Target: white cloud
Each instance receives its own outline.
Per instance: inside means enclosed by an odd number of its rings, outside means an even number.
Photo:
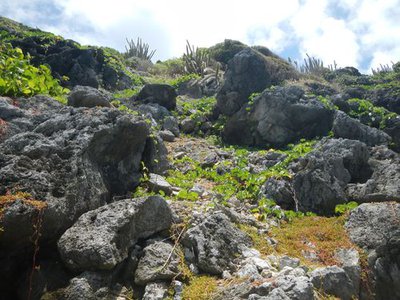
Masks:
[[[186,39],[196,46],[206,47],[222,41],[226,38],[236,39],[249,44],[261,44],[279,53],[283,53],[290,47],[297,46],[302,55],[308,53],[322,59],[326,63],[332,63],[335,59],[339,66],[353,65],[366,71],[369,67],[400,60],[400,6],[399,0],[283,0],[278,1],[244,0],[204,0],[196,3],[182,0],[143,0],[0,0],[0,13],[30,25],[39,27],[76,40],[84,44],[106,45],[124,51],[125,37],[132,38],[141,37],[157,50],[156,59],[164,59],[174,56],[180,56],[185,50]],[[58,14],[52,18],[48,11],[53,8],[58,8]],[[331,13],[332,7],[341,8],[335,14]],[[344,11],[345,15],[339,14]]]

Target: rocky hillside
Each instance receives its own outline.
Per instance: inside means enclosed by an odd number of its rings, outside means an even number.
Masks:
[[[183,57],[153,64],[148,57],[130,57],[113,49],[87,46],[0,17],[0,299],[145,299],[195,300],[218,299],[400,299],[400,74],[400,63],[364,76],[355,68],[328,69],[313,58],[302,67],[284,60],[263,46],[249,47],[239,42],[227,40],[208,49],[196,49],[190,45]]]

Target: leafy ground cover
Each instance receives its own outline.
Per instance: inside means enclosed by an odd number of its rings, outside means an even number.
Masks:
[[[24,96],[28,97],[38,94],[45,94],[53,96],[62,102],[66,103],[65,96],[69,90],[61,87],[58,81],[52,77],[50,69],[47,66],[43,65],[36,67],[31,64],[29,55],[25,56],[20,48],[13,48],[10,44],[0,43],[0,94],[6,96]]]

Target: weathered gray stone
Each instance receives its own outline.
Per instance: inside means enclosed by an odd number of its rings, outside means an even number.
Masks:
[[[358,291],[354,285],[352,279],[346,274],[345,270],[336,266],[328,266],[330,267],[319,268],[315,269],[311,274],[311,280],[314,286],[318,289],[320,289],[326,293],[332,295],[339,297],[340,299],[347,300],[353,299],[353,297],[358,297]]]
[[[142,298],[142,300],[162,300],[166,298],[168,294],[168,284],[164,282],[153,282],[155,283],[150,283],[146,285],[145,290],[145,292]]]
[[[250,263],[247,263],[242,266],[239,269],[236,273],[239,278],[248,278],[252,280],[262,279],[260,278],[262,278],[258,271],[258,269],[254,264]]]
[[[299,209],[303,211],[310,211],[325,214],[333,214],[336,205],[342,203],[347,199],[345,191],[346,186],[351,182],[364,182],[370,177],[372,172],[368,163],[369,153],[367,146],[363,143],[354,140],[336,139],[324,140],[317,145],[314,150],[301,159],[296,168],[296,173],[293,179],[293,189],[296,197],[299,203]]]
[[[75,107],[94,107],[98,106],[103,107],[112,107],[110,100],[110,96],[104,92],[102,92],[95,88],[88,86],[75,86],[68,96],[68,105]]]
[[[194,120],[188,117],[181,121],[181,128],[182,132],[187,133],[191,133],[195,130],[196,124]]]
[[[335,258],[339,263],[341,268],[343,268],[351,280],[353,284],[356,296],[359,294],[361,278],[361,269],[359,253],[356,249],[340,249],[335,252]]]
[[[178,263],[179,265],[179,258],[175,251],[173,246],[171,243],[160,241],[154,241],[144,248],[144,252],[143,257],[140,258],[138,266],[136,270],[134,279],[136,284],[140,285],[144,285],[150,282],[160,281],[165,280],[170,280],[179,274]]]
[[[293,258],[288,256],[284,256],[279,259],[279,270],[281,270],[285,267],[289,267],[294,268],[298,267],[300,264],[300,260],[297,258]]]
[[[177,95],[175,89],[171,86],[164,84],[146,84],[141,90],[138,95],[137,95],[132,98],[136,101],[147,103],[156,103],[168,109],[168,110],[175,109],[176,105],[176,99]]]
[[[129,105],[128,107],[139,112],[143,115],[147,116],[149,118],[153,118],[157,123],[161,123],[164,118],[167,118],[171,116],[171,112],[166,108],[156,103],[149,103],[147,104],[141,104],[137,106],[135,106]]]
[[[176,137],[179,137],[180,133],[179,128],[179,124],[176,118],[172,116],[167,116],[163,121],[163,128],[164,130],[168,130],[173,133]]]
[[[332,129],[333,133],[335,137],[356,140],[363,142],[369,146],[382,145],[388,145],[391,140],[390,136],[384,132],[372,127],[370,127],[361,123],[357,120],[350,117],[346,114],[340,111],[336,111]]]
[[[272,85],[276,85],[287,79],[299,77],[297,72],[286,62],[278,58],[265,56],[259,52],[250,48],[246,48],[238,53],[229,61],[223,86],[217,95],[217,107],[222,114],[229,116],[240,110],[243,105],[249,101],[248,98],[252,93],[261,92],[268,87]]]
[[[192,79],[179,85],[178,90],[179,95],[187,95],[194,99],[205,97],[209,97],[215,95],[218,91],[221,85],[222,80],[219,78],[222,72],[220,70],[218,75],[214,70],[212,73],[196,79]]]
[[[143,155],[143,162],[146,167],[150,172],[162,175],[169,169],[170,165],[167,155],[168,155],[168,151],[161,137],[157,134],[147,138]]]
[[[189,229],[184,236],[181,243],[193,254],[192,260],[198,267],[201,271],[213,274],[222,274],[222,272],[232,266],[232,260],[238,255],[240,255],[243,247],[251,245],[251,239],[230,222],[229,218],[220,212],[216,212],[209,215],[198,225]]]
[[[167,182],[165,178],[160,175],[152,173],[150,173],[149,176],[148,185],[151,191],[153,191],[157,193],[160,191],[163,191],[166,195],[170,195],[172,192],[172,186]]]
[[[334,111],[325,107],[318,99],[308,99],[304,97],[304,90],[297,86],[289,86],[285,87],[278,87],[274,89],[267,89],[262,94],[255,98],[253,104],[244,106],[236,113],[229,118],[224,128],[223,137],[226,142],[236,144],[254,146],[266,146],[283,147],[302,138],[310,139],[319,136],[324,136],[329,132],[332,126]]]
[[[167,130],[161,130],[163,131],[159,131],[159,135],[162,139],[164,141],[169,142],[173,142],[175,140],[175,136],[171,131]]]
[[[313,285],[308,277],[303,276],[297,277],[290,275],[286,276],[278,277],[275,282],[276,286],[283,290],[289,299],[306,300],[314,299]]]
[[[11,136],[0,145],[0,193],[23,191],[29,192],[34,199],[45,201],[47,206],[43,213],[42,240],[56,240],[81,214],[104,205],[114,195],[124,194],[133,189],[139,184],[141,176],[140,164],[149,130],[148,126],[142,118],[124,114],[117,110],[106,108],[73,108],[61,105],[52,98],[38,97],[18,99],[19,107],[26,115],[22,118],[15,118],[9,121],[28,120],[29,124],[18,122],[20,133]],[[23,203],[13,203],[2,219],[3,234],[0,242],[2,250],[12,248],[14,253],[25,247],[31,247],[32,220],[36,212]]]
[[[284,290],[278,287],[278,288],[273,289],[269,295],[260,299],[264,300],[288,300],[292,299],[288,297]]]
[[[103,206],[95,210],[88,212],[80,217],[76,223],[63,234],[58,243],[58,248],[65,265],[72,270],[76,271],[91,270],[109,270],[128,257],[128,251],[135,244],[139,238],[145,238],[150,236],[155,233],[169,228],[172,221],[172,217],[171,212],[166,202],[160,196],[153,196],[149,197],[123,200]]]
[[[294,199],[291,185],[289,181],[282,179],[277,179],[271,176],[265,183],[262,187],[261,191],[266,198],[274,200],[278,206],[279,205],[284,209],[294,210],[296,204]]]
[[[349,184],[346,191],[348,199],[353,200],[360,203],[365,202],[400,201],[400,155],[388,149],[384,146],[378,146],[371,149],[371,157],[368,162],[372,173],[368,180],[361,182]]]
[[[69,286],[65,288],[62,293],[63,295],[63,299],[70,300],[96,300],[100,298],[95,294],[100,290],[107,285],[111,275],[104,273],[89,272],[85,272],[80,275],[70,280]]]
[[[373,272],[374,276],[375,290],[374,290],[376,299],[396,299],[400,298],[400,227],[399,223],[400,215],[400,203],[388,202],[390,203],[368,203],[362,204],[351,212],[346,227],[350,237],[356,244],[366,250],[369,255],[369,265]]]

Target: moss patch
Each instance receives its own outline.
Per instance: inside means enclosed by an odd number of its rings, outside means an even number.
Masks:
[[[335,217],[320,217],[315,216],[311,217],[298,218],[289,223],[283,223],[280,228],[276,227],[271,230],[271,236],[279,242],[276,251],[280,254],[284,254],[301,259],[306,264],[312,265],[316,262],[304,257],[304,253],[314,253],[322,265],[333,265],[338,263],[335,258],[335,250],[342,248],[354,248],[355,246],[350,240],[344,228],[345,216]]]
[[[185,286],[183,292],[183,300],[207,300],[212,299],[212,295],[216,292],[217,286],[217,279],[214,277],[203,275],[201,276],[193,277],[188,285]]]
[[[346,216],[337,217],[306,216],[299,218],[295,218],[290,222],[284,222],[278,227],[272,227],[268,235],[279,243],[275,248],[267,242],[266,235],[259,235],[256,228],[249,226],[242,226],[239,228],[249,234],[253,241],[255,248],[263,255],[287,255],[293,257],[299,258],[303,264],[313,267],[334,265],[338,263],[335,257],[336,250],[343,248],[347,249],[352,248],[357,248],[350,240],[344,227]],[[312,259],[308,254],[314,255],[316,259]]]

